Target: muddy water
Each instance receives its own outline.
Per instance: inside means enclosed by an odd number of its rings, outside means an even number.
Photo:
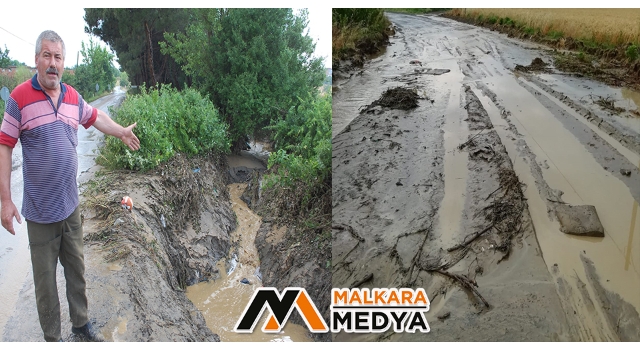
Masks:
[[[254,243],[256,235],[261,223],[261,218],[250,210],[240,198],[247,184],[235,184],[228,187],[231,198],[232,207],[237,217],[238,224],[237,228],[232,234],[232,245],[238,249],[233,249],[227,265],[223,260],[219,263],[218,267],[221,271],[225,271],[227,266],[232,266],[219,280],[200,283],[187,288],[187,296],[202,313],[210,329],[220,336],[221,341],[235,341],[262,342],[266,341],[283,342],[296,342],[311,341],[306,328],[289,322],[285,326],[283,331],[279,334],[266,334],[260,330],[265,321],[267,316],[265,311],[252,334],[243,334],[235,333],[233,329],[256,289],[262,286],[261,280],[257,275],[259,264],[259,257]],[[240,281],[246,278],[250,284],[245,284]]]
[[[626,131],[636,134],[640,134],[640,116],[630,111],[636,111],[640,114],[640,93],[636,91],[626,88],[611,87],[599,82],[591,81],[581,78],[569,77],[561,75],[541,74],[540,77],[547,85],[558,91],[563,93],[582,104],[589,107],[598,115],[606,120],[620,125],[626,129]],[[594,104],[600,98],[613,99],[615,107],[627,110],[619,113],[613,113]]]
[[[444,160],[444,172],[445,182],[444,197],[439,210],[438,229],[434,232],[442,246],[453,246],[460,235],[462,219],[465,203],[465,192],[468,175],[467,163],[469,154],[458,149],[459,145],[465,142],[469,137],[467,123],[463,120],[466,116],[462,107],[461,87],[464,76],[455,61],[438,62],[439,67],[452,70],[451,72],[435,78],[438,85],[447,87],[450,92],[449,100],[446,111],[446,121],[443,128],[445,153]]]
[[[599,275],[606,278],[605,288],[613,291],[640,310],[640,268],[640,243],[627,247],[632,210],[634,201],[627,186],[602,168],[588,152],[584,152],[584,146],[543,106],[512,83],[501,81],[490,86],[502,99],[504,106],[513,113],[512,121],[535,156],[535,160],[531,158],[514,160],[516,171],[520,178],[527,186],[525,194],[528,200],[538,239],[550,272],[564,276],[566,281],[576,292],[580,290],[580,284],[589,280],[580,256],[587,256],[594,262]],[[605,238],[575,237],[560,232],[559,225],[548,212],[547,198],[535,182],[546,181],[550,188],[563,191],[563,201],[573,205],[591,204],[595,206],[605,230]],[[580,324],[581,340],[615,340],[614,331],[606,326],[604,310],[596,307],[591,311],[586,301],[580,303],[578,295],[567,298]],[[515,143],[506,130],[507,126],[499,111],[488,99],[484,98],[483,103],[511,156],[518,154]],[[530,167],[525,161],[549,165],[542,168],[543,179],[537,178],[532,174]],[[585,284],[591,300],[599,300],[594,287],[590,284]],[[631,256],[631,268],[625,269],[627,256]],[[526,106],[526,112],[522,112],[521,106]],[[594,311],[599,316],[594,318]]]

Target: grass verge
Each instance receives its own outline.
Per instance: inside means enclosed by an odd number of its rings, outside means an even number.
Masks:
[[[379,51],[384,47],[388,40],[389,35],[393,34],[391,27],[391,23],[384,15],[383,9],[332,9],[332,61],[334,69],[339,66],[341,60],[351,60],[353,65],[358,66],[362,66],[367,55],[373,54]]]

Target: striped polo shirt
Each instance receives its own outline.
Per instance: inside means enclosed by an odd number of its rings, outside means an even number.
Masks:
[[[77,132],[79,124],[88,129],[96,120],[98,110],[85,103],[77,91],[68,85],[61,83],[61,92],[56,107],[48,95],[44,93],[37,80],[37,75],[25,82],[15,88],[7,101],[0,132],[0,143],[14,148],[19,138],[22,144],[24,189],[22,215],[29,221],[44,224],[56,222],[66,219],[75,210],[79,203],[77,184],[76,180],[78,164],[76,148],[78,143]]]

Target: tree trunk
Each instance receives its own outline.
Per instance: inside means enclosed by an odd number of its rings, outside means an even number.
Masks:
[[[150,82],[154,88],[157,84],[157,83],[154,72],[153,59],[153,55],[151,35],[149,27],[147,21],[144,22],[147,39],[147,61],[149,72],[150,78]]]

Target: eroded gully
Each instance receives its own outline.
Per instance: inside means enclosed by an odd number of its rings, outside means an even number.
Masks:
[[[311,341],[306,327],[289,322],[285,326],[282,332],[275,334],[262,332],[261,329],[266,320],[267,312],[263,314],[253,333],[237,333],[233,330],[257,288],[262,287],[259,269],[259,255],[255,245],[255,238],[261,223],[261,217],[254,213],[241,198],[247,183],[233,183],[228,186],[232,208],[236,215],[238,226],[231,236],[232,244],[232,249],[226,259],[219,262],[218,267],[220,271],[225,271],[220,279],[200,283],[187,288],[187,296],[202,313],[210,330],[220,336],[221,341],[229,341],[260,342],[264,341],[279,342],[300,342]],[[229,167],[264,168],[253,157],[246,156],[229,156]]]

